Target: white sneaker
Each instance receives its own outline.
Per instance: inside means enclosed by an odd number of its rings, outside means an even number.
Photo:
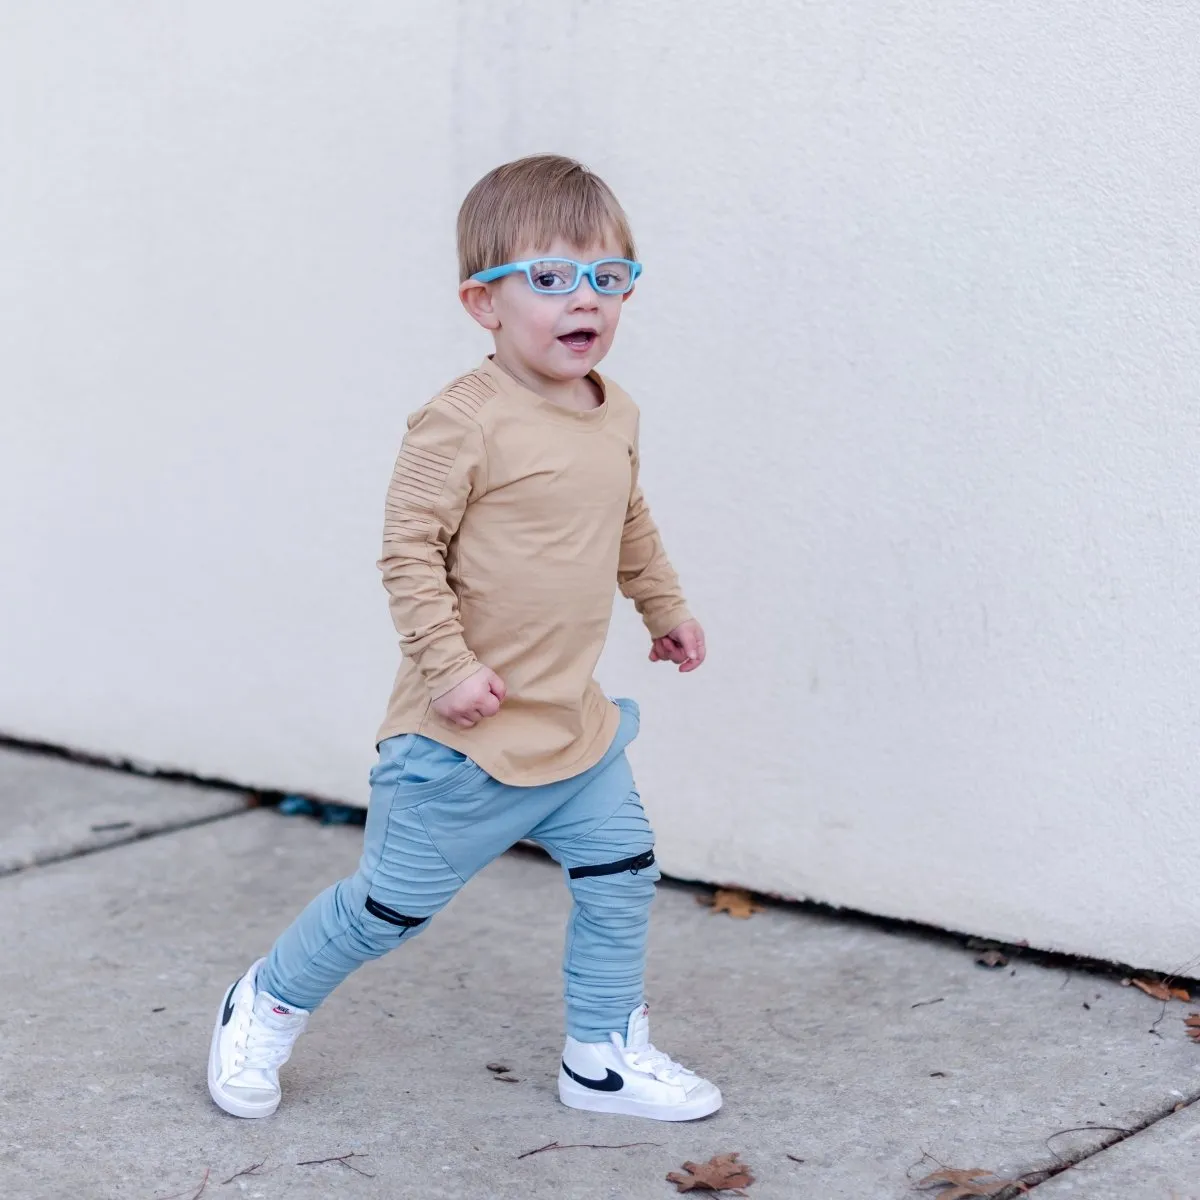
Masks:
[[[584,1043],[568,1037],[557,1082],[561,1101],[568,1106],[589,1111],[629,1115],[669,1121],[685,1121],[707,1116],[721,1107],[722,1097],[718,1087],[658,1051],[649,1041],[648,1007],[643,1005],[631,1012],[625,1037],[615,1031],[608,1042]]]
[[[218,1013],[211,1044],[208,1068],[208,1084],[211,1097],[220,1108],[236,1117],[251,1118],[267,1117],[277,1110],[281,1096],[277,1070],[288,1060],[296,1040],[307,1024],[309,1013],[305,1010],[291,1008],[264,991],[255,991],[256,976],[265,959],[260,959],[230,988]]]

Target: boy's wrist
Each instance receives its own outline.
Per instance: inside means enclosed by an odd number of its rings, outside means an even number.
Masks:
[[[652,639],[664,637],[671,633],[681,625],[694,618],[685,604],[681,604],[658,612],[644,614],[644,623]]]
[[[432,675],[427,675],[425,680],[432,700],[436,701],[447,694],[462,683],[476,675],[484,665],[472,656],[469,661],[457,663]]]

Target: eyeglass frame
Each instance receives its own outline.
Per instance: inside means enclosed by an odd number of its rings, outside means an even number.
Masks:
[[[593,290],[599,295],[629,295],[644,269],[641,262],[618,257],[607,257],[586,264],[579,261],[561,257],[545,256],[537,259],[509,263],[480,271],[471,276],[472,281],[488,283],[515,273],[524,273],[532,291],[541,295],[568,295],[577,290],[586,275]],[[571,287],[563,289],[546,289],[537,287],[533,282],[532,269],[534,265],[551,262],[569,264],[576,268],[575,280]],[[630,267],[630,279],[627,287],[620,290],[606,289],[599,286],[595,276],[597,267],[610,263],[619,263]]]

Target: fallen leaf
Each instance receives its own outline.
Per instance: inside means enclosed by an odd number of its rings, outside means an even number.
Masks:
[[[738,1152],[715,1156],[705,1163],[699,1164],[688,1161],[683,1164],[683,1169],[687,1174],[672,1172],[667,1175],[667,1180],[675,1184],[680,1193],[695,1190],[719,1191],[744,1188],[753,1183],[754,1178],[749,1167],[738,1162]]]
[[[990,949],[977,956],[975,961],[979,965],[990,968],[1000,968],[1008,965],[1008,958],[1000,951],[996,949]]]
[[[763,910],[763,906],[757,903],[750,892],[740,889],[718,889],[711,897],[697,896],[697,903],[708,906],[715,915],[724,912],[735,918],[747,919],[755,913]]]
[[[492,1076],[495,1081],[499,1081],[507,1083],[520,1083],[519,1079],[511,1075],[505,1074],[496,1074]]]
[[[1188,1037],[1195,1042],[1200,1043],[1200,1013],[1191,1013],[1184,1021]]]
[[[1171,987],[1164,983],[1140,978],[1132,978],[1130,983],[1154,999],[1165,1002],[1175,999],[1190,1003],[1191,997],[1187,990],[1179,987]]]
[[[971,1197],[992,1197],[1018,1181],[997,1178],[994,1172],[982,1168],[956,1169],[945,1168],[928,1175],[914,1185],[919,1188],[930,1188],[935,1186],[948,1189],[938,1192],[936,1200],[966,1200]],[[985,1178],[990,1178],[991,1182],[980,1182]]]
[[[507,1073],[511,1071],[510,1067],[501,1063],[494,1062],[486,1064],[486,1070],[499,1074]]]

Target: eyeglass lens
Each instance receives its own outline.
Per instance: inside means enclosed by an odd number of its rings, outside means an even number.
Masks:
[[[541,260],[531,264],[529,274],[535,290],[547,292],[566,292],[572,290],[576,284],[578,268],[574,262],[567,260]],[[628,290],[631,282],[631,269],[627,263],[619,260],[612,260],[596,264],[594,275],[598,291],[606,293],[622,293]]]

